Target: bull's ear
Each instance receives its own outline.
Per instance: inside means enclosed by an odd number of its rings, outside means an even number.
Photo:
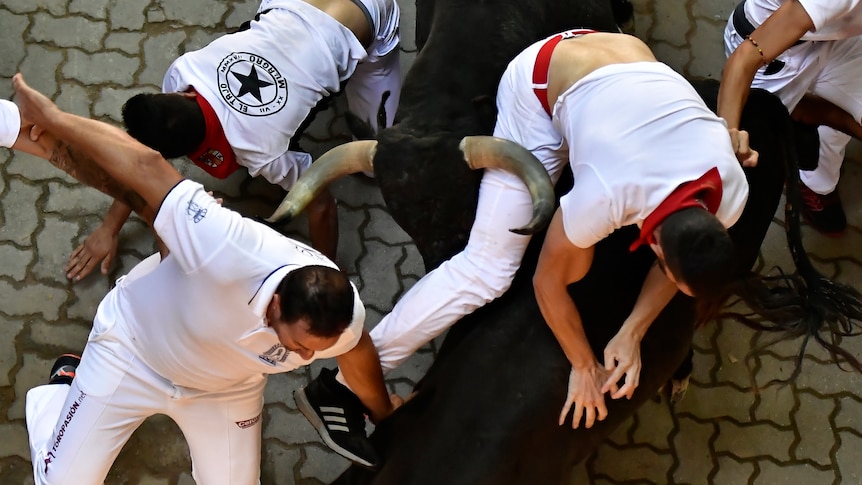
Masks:
[[[472,104],[477,114],[478,119],[481,124],[480,126],[489,126],[493,127],[496,121],[496,105],[494,97],[489,95],[480,95],[472,99]]]

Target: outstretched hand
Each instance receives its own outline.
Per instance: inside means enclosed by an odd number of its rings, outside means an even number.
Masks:
[[[16,73],[13,77],[13,87],[15,91],[15,101],[19,109],[23,124],[29,124],[42,125],[55,113],[59,111],[56,105],[47,97],[27,85],[21,73]],[[35,135],[31,130],[31,141]],[[37,139],[40,132],[38,130],[35,134]]]
[[[100,269],[102,274],[107,275],[112,263],[116,258],[118,243],[118,234],[101,224],[97,229],[86,238],[84,242],[73,251],[65,268],[67,278],[77,282],[90,274],[97,264],[101,263]]]
[[[607,411],[603,394],[600,388],[606,380],[608,373],[595,361],[591,366],[580,370],[573,367],[570,373],[567,396],[565,403],[559,418],[559,425],[564,425],[570,410],[573,410],[572,428],[577,430],[583,418],[586,429],[592,427],[596,420],[602,421],[607,417]],[[613,391],[618,390],[613,385]]]

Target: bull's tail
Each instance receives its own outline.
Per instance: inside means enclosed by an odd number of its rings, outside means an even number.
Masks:
[[[862,364],[841,345],[843,338],[862,334],[862,294],[854,288],[831,280],[819,272],[813,265],[804,248],[801,235],[799,206],[801,202],[800,183],[798,175],[799,163],[796,148],[791,142],[792,137],[784,137],[786,142],[782,144],[786,166],[786,190],[785,223],[788,244],[796,269],[794,274],[785,274],[779,270],[778,275],[766,276],[753,274],[741,281],[735,289],[735,293],[751,308],[751,314],[728,312],[721,315],[732,318],[758,330],[779,332],[776,338],[764,346],[769,346],[781,340],[803,338],[794,371],[787,381],[793,380],[799,374],[807,345],[812,339],[823,347],[840,367],[848,365],[862,374]],[[786,133],[794,133],[790,118],[786,117]]]

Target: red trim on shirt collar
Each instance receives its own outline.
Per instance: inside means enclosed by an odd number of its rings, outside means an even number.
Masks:
[[[203,114],[205,122],[205,138],[197,148],[187,155],[195,164],[214,177],[224,179],[239,168],[235,155],[225,135],[220,121],[208,101],[191,87],[189,91],[196,94],[195,99]]]
[[[659,225],[671,214],[687,207],[703,207],[713,214],[717,212],[722,199],[722,182],[718,169],[713,167],[697,180],[681,184],[645,219],[642,225],[639,238],[631,244],[630,251],[634,251],[644,244],[656,244],[654,232]]]

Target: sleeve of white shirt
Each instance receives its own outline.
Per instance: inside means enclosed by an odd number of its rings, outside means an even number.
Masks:
[[[299,178],[310,166],[312,162],[312,158],[309,153],[294,151],[287,151],[277,158],[266,164],[259,167],[247,167],[250,175],[254,177],[261,176],[271,183],[280,186],[287,191],[291,189]]]
[[[15,143],[21,128],[20,113],[16,104],[7,100],[0,100],[0,146],[6,147],[10,147]]]
[[[798,0],[815,25],[815,32],[819,30],[831,22],[847,14],[859,5],[862,0]]]
[[[238,239],[248,239],[249,247],[254,247],[253,234],[246,234],[247,225],[243,223],[243,218],[238,213],[223,207],[198,183],[188,180],[183,180],[170,191],[163,201],[154,221],[154,229],[186,273],[192,273],[205,265],[221,251],[227,244]],[[222,275],[226,277],[237,275]]]

